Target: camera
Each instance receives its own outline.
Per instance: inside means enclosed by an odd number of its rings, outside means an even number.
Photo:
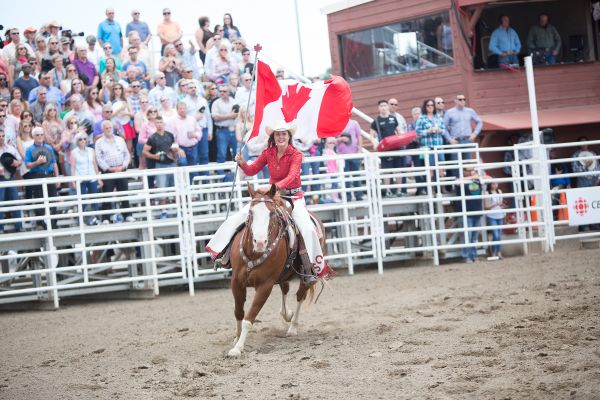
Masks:
[[[62,30],[61,35],[65,37],[71,38],[74,36],[78,36],[82,37],[85,35],[84,32],[79,32],[73,33],[71,29],[65,29],[67,30]]]
[[[204,113],[206,108],[207,107],[203,106],[198,110],[200,113]]]
[[[234,104],[236,105],[233,105],[232,110],[234,113],[238,113],[240,109],[240,106],[238,104]]]

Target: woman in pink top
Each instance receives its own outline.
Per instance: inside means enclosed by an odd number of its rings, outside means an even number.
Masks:
[[[146,117],[147,121],[143,123],[139,132],[138,141],[136,148],[136,152],[138,156],[139,160],[139,168],[144,169],[153,167],[153,165],[149,165],[146,158],[141,156],[144,145],[146,144],[149,137],[156,132],[156,128],[155,123],[158,112],[156,108],[151,106],[147,109],[146,113]]]

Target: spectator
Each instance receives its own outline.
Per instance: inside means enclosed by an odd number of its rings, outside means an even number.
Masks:
[[[21,104],[22,112],[24,112],[28,110],[29,104],[23,100],[23,98],[21,90],[17,87],[13,87],[11,90],[11,99],[13,100],[17,100]]]
[[[466,167],[464,170],[464,181],[463,185],[464,195],[466,197],[465,204],[467,213],[480,212],[483,210],[483,203],[481,198],[472,199],[471,196],[481,196],[482,192],[482,184],[479,177],[472,167]],[[462,256],[466,263],[472,263],[476,261],[477,257],[477,249],[476,245],[479,232],[476,230],[470,230],[466,232],[465,244],[462,250]],[[467,226],[469,229],[476,228],[481,226],[481,214],[470,214],[466,216]]]
[[[105,67],[104,72],[102,75],[103,78],[107,77],[107,76],[111,78],[112,82],[119,82],[121,78],[121,74],[119,70],[117,68],[117,63],[115,58],[111,56],[107,58],[106,58],[104,63]]]
[[[242,80],[242,86],[237,89],[235,96],[235,102],[241,106],[247,107],[251,115],[254,115],[256,103],[256,92],[252,90],[252,77],[250,73],[245,73],[241,76]],[[248,100],[251,95],[250,102]]]
[[[503,199],[502,192],[498,187],[498,183],[492,180],[487,190],[488,197],[484,200],[484,210],[493,211],[486,214],[486,226],[491,227],[492,239],[495,243],[501,241],[501,228],[493,228],[502,225],[505,217],[505,213],[502,209],[506,208],[506,204]],[[491,251],[490,256],[502,259],[500,244],[495,244],[491,246]]]
[[[38,35],[35,39],[36,47],[34,50],[34,57],[30,58],[30,63],[34,69],[34,73],[36,72],[40,72],[41,66],[41,61],[43,56],[47,53],[48,48],[46,40],[42,35]],[[36,60],[36,65],[34,66],[32,62],[32,58]]]
[[[86,38],[86,42],[88,45],[87,52],[88,58],[94,65],[99,72],[99,66],[100,60],[103,55],[102,46],[96,46],[97,40],[94,35],[88,35]]]
[[[93,117],[93,123],[99,122],[102,118],[102,110],[103,104],[99,100],[99,92],[98,88],[93,88],[88,90],[86,98],[86,104],[88,109]]]
[[[10,63],[9,61],[9,73],[11,77],[11,81],[16,80],[19,76],[22,70],[22,65],[28,62],[30,58],[34,56],[33,51],[29,51],[27,46],[23,43],[18,45],[17,44],[14,57]]]
[[[597,185],[600,177],[600,164],[597,160],[597,153],[590,149],[588,144],[583,143],[573,154],[572,169],[574,173],[579,173],[584,174],[576,177],[576,188],[592,187]],[[594,224],[592,225],[580,225],[579,230],[580,232],[591,229],[598,229],[598,224]],[[582,136],[577,139],[578,142],[585,142],[589,140],[586,136]]]
[[[16,173],[22,164],[22,158],[15,147],[6,143],[4,131],[0,128],[0,182],[14,181],[16,177]],[[0,187],[0,203],[7,201],[11,202],[19,199],[16,186],[9,186],[7,187]],[[5,233],[3,221],[5,216],[5,211],[0,211],[0,233]],[[15,231],[18,232],[22,231],[23,225],[22,221],[17,221],[15,224]],[[11,212],[13,218],[22,218],[21,211],[17,209],[17,210]],[[30,131],[31,129],[31,123],[27,123]]]
[[[240,71],[242,74],[245,73],[252,75],[254,66],[254,63],[251,62],[250,57],[251,56],[250,51],[248,48],[243,48],[242,51],[242,61],[240,65]]]
[[[46,98],[41,100],[42,103],[48,102],[51,103],[55,103],[60,113],[61,105],[65,104],[65,97],[60,90],[52,86],[52,76],[47,72],[42,75],[39,86],[29,92],[29,103],[33,109],[33,104],[38,98],[38,92],[41,90],[45,92]],[[33,117],[37,122],[36,116],[37,117],[36,113],[32,111]]]
[[[16,138],[20,121],[21,114],[23,110],[20,100],[11,100],[7,109],[6,119],[4,125],[4,131],[6,135],[5,142],[12,146],[16,146]]]
[[[61,140],[61,150],[59,158],[60,162],[60,169],[64,171],[66,176],[71,176],[71,153],[75,148],[77,144],[75,138],[75,136],[80,132],[84,131],[79,129],[81,126],[76,116],[72,115],[65,118],[66,123],[66,128],[63,133]]]
[[[45,139],[46,143],[51,143],[55,142],[57,138],[62,137],[62,134],[65,128],[64,122],[59,116],[57,107],[55,103],[48,103],[43,112],[43,116],[42,127],[45,134]]]
[[[152,36],[147,23],[140,21],[140,14],[139,10],[135,9],[131,13],[132,17],[132,21],[126,25],[126,35],[129,36],[130,32],[137,32],[141,40],[146,47],[151,40]]]
[[[136,154],[140,161],[139,169],[153,168],[155,164],[151,163],[147,164],[147,158],[142,156],[144,144],[145,145],[149,137],[156,132],[156,119],[158,116],[158,111],[156,107],[150,106],[146,112],[146,118],[141,127],[139,131],[137,144],[136,147]]]
[[[104,104],[102,110],[102,119],[95,123],[93,131],[93,142],[95,142],[101,137],[103,132],[102,125],[103,121],[110,121],[113,125],[113,134],[117,136],[123,136],[122,128],[120,124],[112,119],[113,117],[113,108],[112,104]]]
[[[24,35],[26,39],[24,42],[25,44],[29,45],[31,49],[35,52],[37,49],[37,45],[35,40],[37,32],[37,29],[31,26],[30,26],[24,29]]]
[[[529,54],[539,52],[541,53],[541,57],[533,57],[534,63],[538,63],[541,61],[547,64],[556,64],[556,57],[559,53],[561,49],[561,39],[560,35],[555,27],[548,23],[549,16],[545,13],[541,13],[538,17],[538,24],[532,27],[528,33],[527,44]]]
[[[41,64],[40,68],[42,73],[49,71],[53,68],[53,58],[55,55],[59,55],[63,57],[63,64],[65,65],[70,63],[69,59],[60,53],[59,43],[59,39],[53,36],[48,39],[48,44],[46,53],[44,53],[41,59]]]
[[[62,81],[67,78],[67,73],[63,65],[63,57],[59,54],[55,54],[52,59],[53,64],[54,68],[49,71],[52,76],[53,86],[54,86],[60,89]],[[72,66],[68,66],[71,70],[75,67]]]
[[[504,153],[504,158],[503,162],[507,164],[514,162],[514,150],[510,149]],[[511,134],[507,141],[507,146],[513,146],[518,143],[519,135]],[[512,172],[512,168],[510,165],[506,165],[503,167],[503,171],[506,176],[513,176]]]
[[[94,64],[87,59],[87,48],[82,46],[77,48],[77,51],[75,59],[73,63],[77,69],[80,77],[84,82],[87,87],[97,87],[99,80],[99,76]]]
[[[337,146],[337,154],[359,154],[362,147],[362,139],[360,126],[356,120],[350,119],[341,134]],[[358,178],[354,178],[348,174],[347,174],[345,182],[346,189],[350,189],[354,186],[354,196],[357,201],[363,201],[363,192],[355,189],[359,188],[363,185]],[[347,173],[356,173],[360,170],[361,160],[357,158],[346,159],[344,165],[344,171]],[[347,190],[346,197],[348,202],[352,201],[352,192]]]
[[[119,55],[123,46],[123,37],[120,24],[113,20],[115,13],[113,8],[106,8],[106,19],[99,24],[97,34],[98,43],[102,46],[106,43],[110,43],[112,47],[112,54]]]
[[[198,95],[204,97],[204,93],[203,86],[199,80],[193,78],[193,72],[192,68],[188,67],[184,67],[183,71],[182,72],[183,76],[182,80],[186,80],[188,84],[188,88],[192,85],[196,88]]]
[[[71,102],[72,110],[68,112],[65,116],[65,120],[70,117],[75,117],[77,121],[80,126],[84,125],[84,121],[87,120],[90,127],[94,120],[93,114],[86,108],[83,106],[85,105],[83,96],[76,94],[71,97]]]
[[[161,50],[161,54],[165,54],[165,48],[168,44],[172,44],[177,40],[182,39],[183,31],[178,23],[171,20],[171,10],[168,8],[164,8],[162,11],[163,18],[162,22],[158,24],[157,29],[157,34],[159,37],[162,45]]]
[[[550,187],[553,192],[551,196],[552,198],[552,205],[555,206],[561,205],[560,197],[562,193],[558,192],[567,189],[571,189],[570,178],[564,177],[563,174],[569,173],[568,167],[561,163],[559,164],[553,164],[551,167],[551,173],[554,177],[550,181]],[[559,210],[556,209],[553,211],[554,219],[557,220]]]
[[[77,95],[84,96],[86,89],[84,83],[81,79],[77,78],[76,78],[71,81],[71,88],[70,92],[66,94],[67,101],[68,100],[69,100],[75,95]]]
[[[172,107],[176,105],[177,98],[174,89],[166,85],[166,81],[164,72],[159,72],[154,75],[154,81],[155,85],[153,89],[149,93],[149,98],[150,104],[157,108],[161,108],[161,104],[160,97],[165,96]]]
[[[378,110],[379,114],[376,116],[371,124],[370,131],[372,137],[381,141],[386,138],[395,135],[400,135],[401,132],[399,124],[396,118],[390,112],[389,104],[387,100],[380,100],[378,103]],[[383,156],[381,162],[381,169],[401,168],[405,166],[402,157],[398,156]],[[386,189],[385,197],[393,197],[395,190]],[[391,181],[390,178],[384,178],[384,185],[390,185]],[[401,196],[405,193],[401,191],[397,194]]]
[[[187,104],[182,101],[177,103],[176,109],[177,113],[175,117],[166,122],[166,129],[174,135],[176,142],[186,155],[187,165],[193,166],[198,164],[198,144],[201,137],[202,133],[196,122],[194,117],[187,115]],[[196,174],[190,174],[192,178]]]
[[[205,74],[210,80],[218,84],[226,84],[229,80],[230,74],[237,72],[237,67],[230,57],[228,47],[224,44],[219,45],[219,53],[218,57],[209,60],[205,68]]]
[[[0,73],[0,99],[3,99],[9,101],[11,100],[9,82],[9,75],[2,73]]]
[[[61,47],[60,48],[60,53],[63,57],[63,61],[64,65],[67,65],[72,63],[75,57],[75,53],[73,52],[72,39],[63,35],[60,39],[59,42]]]
[[[235,98],[236,93],[240,85],[240,77],[238,76],[237,71],[233,73],[229,76],[228,88],[231,97]]]
[[[177,52],[173,44],[168,44],[164,46],[163,56],[160,60],[158,69],[165,75],[166,83],[167,86],[174,88],[176,83],[181,79],[181,75],[182,67],[181,61],[177,57]]]
[[[172,168],[177,166],[177,159],[185,155],[179,148],[172,133],[165,131],[164,121],[161,116],[157,116],[155,120],[156,132],[149,137],[143,148],[143,157],[154,160],[155,168]],[[174,178],[173,174],[167,173],[156,175],[155,181],[158,188],[165,188],[174,186]],[[162,209],[159,219],[164,219],[168,217],[166,209]],[[167,198],[163,197],[159,199],[159,204],[163,205],[167,205]]]
[[[231,149],[232,160],[237,151],[237,141],[235,135],[235,121],[238,116],[239,108],[234,99],[230,98],[228,88],[223,85],[219,87],[219,98],[212,104],[212,117],[215,122],[216,128],[217,152],[217,163],[222,163],[226,161],[228,150]]]
[[[188,70],[192,72],[192,76],[186,78],[200,79],[200,72],[196,60],[196,51],[194,47],[192,42],[190,40],[190,48],[185,49],[183,43],[180,38],[179,40],[175,41],[174,44],[176,51],[176,56],[179,60],[182,67],[182,73]]]
[[[103,174],[118,173],[126,170],[130,162],[130,155],[125,142],[120,136],[114,136],[114,127],[111,121],[102,121],[101,125],[102,129],[102,135],[95,143],[96,156],[98,167]],[[128,191],[128,178],[123,177],[115,178],[107,178],[103,180],[103,185],[102,189],[103,193],[112,193],[115,189],[119,192]],[[111,218],[113,223],[121,223],[124,216],[127,222],[134,222],[135,219],[130,212],[116,213]],[[106,201],[102,203],[102,211],[107,211],[111,209],[111,203]],[[125,199],[121,202],[121,208],[130,208],[129,201]],[[102,224],[109,224],[108,214],[103,214]]]
[[[177,115],[175,108],[171,107],[171,102],[169,98],[165,95],[163,94],[160,98],[160,106],[159,113],[163,118],[163,120],[167,122],[168,124],[169,120],[174,119]]]
[[[389,110],[390,108],[390,114],[393,115],[396,119],[399,125],[400,132],[401,134],[406,132],[407,130],[407,124],[405,119],[398,111],[398,100],[394,98],[392,98],[388,100]]]
[[[199,27],[195,33],[195,38],[197,43],[199,47],[199,55],[202,63],[206,63],[205,62],[207,50],[207,41],[214,35],[210,29],[210,21],[209,17],[203,16],[198,19]]]
[[[25,160],[25,152],[27,148],[33,145],[33,138],[32,134],[33,128],[33,123],[25,121],[21,123],[19,133],[17,139],[16,147],[19,154],[21,158],[21,160]],[[25,179],[29,179],[29,169],[27,168],[25,163],[22,163],[20,167],[20,174],[21,178]],[[26,198],[31,198],[31,190],[29,186],[25,186],[25,192]]]
[[[50,22],[49,22],[47,26],[48,31],[44,33],[47,36],[52,36],[57,37],[59,36],[59,32],[61,28],[61,24],[58,21],[54,20]]]
[[[24,63],[22,66],[22,71],[23,73],[21,77],[17,78],[14,82],[13,87],[19,88],[21,91],[23,99],[28,99],[30,91],[39,86],[39,82],[31,76],[32,68],[29,63]]]
[[[141,81],[133,80],[129,86],[129,95],[126,96],[128,102],[134,118],[141,110],[141,95],[140,93],[142,85]]]
[[[86,196],[98,193],[98,188],[103,186],[103,182],[99,178],[100,174],[96,160],[95,152],[92,148],[87,146],[88,136],[84,132],[78,131],[74,138],[74,147],[70,154],[70,170],[72,176],[81,176],[94,177],[89,180],[83,180],[79,182],[80,190],[81,195]],[[99,209],[99,204],[95,202],[83,206],[83,211],[86,212],[92,211],[96,213]],[[92,215],[84,218],[86,225],[95,225],[100,224],[100,220]],[[76,184],[74,181],[72,184],[74,189]]]
[[[149,83],[150,75],[148,71],[146,64],[138,59],[138,49],[134,47],[129,47],[128,51],[129,59],[123,63],[122,68],[127,71],[132,67],[136,69],[136,74],[134,79],[138,81],[142,81],[145,89],[149,89]]]
[[[324,202],[334,202],[336,203],[342,201],[339,194],[337,181],[339,178],[340,169],[344,169],[345,160],[335,158],[325,161],[326,173],[330,175],[333,182],[330,187],[331,193],[330,195],[325,197]],[[330,137],[325,139],[325,147],[322,155],[332,157],[337,156],[336,147],[337,142],[336,138]]]
[[[233,45],[232,49],[231,54],[232,59],[238,66],[243,65],[243,51],[246,47],[246,43],[244,39],[238,38],[233,41]]]
[[[232,41],[237,38],[241,38],[241,35],[239,30],[233,23],[232,17],[230,13],[225,13],[223,19],[223,31],[224,37]]]
[[[120,83],[113,86],[113,92],[111,97],[111,101],[113,106],[113,118],[120,126],[130,154],[133,154],[133,141],[136,137],[134,127],[130,124],[134,115],[132,110],[124,94],[124,88]]]
[[[435,112],[435,104],[433,99],[426,99],[423,103],[421,111],[421,115],[417,121],[416,126],[416,131],[420,141],[420,149],[431,150],[443,145],[443,134],[445,130],[444,120]],[[438,161],[445,161],[444,153],[438,153],[438,160],[432,152],[429,156],[429,167],[436,167]],[[436,177],[435,170],[431,168],[431,174],[434,179]],[[439,174],[442,175],[444,171],[440,171]]]
[[[69,97],[73,87],[73,82],[79,82],[80,86],[79,89],[84,88],[78,74],[76,67],[73,65],[69,65],[66,69],[66,76],[61,80],[60,87],[62,93],[66,96],[68,95]]]
[[[30,171],[28,179],[38,179],[48,177],[58,177],[59,173],[53,148],[48,144],[44,143],[44,130],[40,127],[35,127],[32,132],[34,141],[33,145],[27,148],[25,154],[25,160],[26,166]],[[43,189],[42,185],[30,185],[30,198],[40,199],[44,199]],[[48,197],[56,197],[57,192],[56,189],[61,186],[58,182],[57,184],[48,184],[47,189]],[[44,216],[44,208],[37,208],[33,211],[37,217]],[[36,224],[44,229],[47,229],[45,222],[38,220]],[[57,229],[57,219],[51,219],[51,225],[53,229]],[[55,207],[50,207],[51,215],[56,213]]]
[[[436,29],[436,35],[437,49],[440,50],[449,56],[453,56],[452,37],[452,30],[448,12],[447,13],[442,14],[442,20]]]
[[[498,63],[502,65],[519,66],[519,61],[517,56],[519,53],[521,48],[521,44],[518,36],[514,29],[510,28],[510,19],[507,15],[503,15],[500,17],[501,25],[493,31],[489,44],[489,51],[493,54],[498,56]]]
[[[107,60],[110,58],[114,61],[115,65],[115,70],[118,71],[122,70],[120,57],[116,56],[113,56],[112,52],[113,46],[109,43],[105,43],[102,47],[104,54],[99,61],[99,70],[98,70],[101,75],[105,73]],[[116,82],[119,80],[117,79],[114,81]],[[115,71],[111,71],[112,74]]]
[[[204,63],[204,67],[205,71],[209,68],[210,64],[214,62],[219,56],[219,50],[221,45],[225,43],[221,34],[218,33],[211,37],[207,43],[207,48],[206,59]]]

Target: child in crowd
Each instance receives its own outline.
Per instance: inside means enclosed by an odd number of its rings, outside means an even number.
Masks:
[[[327,174],[331,174],[333,178],[337,179],[339,172],[344,170],[344,160],[337,160],[334,158],[325,161],[326,171]],[[325,146],[323,151],[323,155],[331,157],[337,155],[336,150],[337,141],[336,138],[330,137],[325,140]],[[337,181],[331,184],[331,194],[324,197],[324,203],[337,202],[335,203],[342,201],[339,192],[337,191],[338,187]]]
[[[499,242],[501,239],[501,229],[495,227],[503,224],[505,213],[502,209],[506,208],[506,204],[503,199],[502,192],[498,187],[498,182],[491,181],[487,189],[486,194],[490,196],[484,200],[484,206],[485,210],[494,211],[486,214],[486,225],[491,228],[492,238],[493,242]],[[495,244],[491,246],[491,256],[501,259],[502,257],[499,244]]]

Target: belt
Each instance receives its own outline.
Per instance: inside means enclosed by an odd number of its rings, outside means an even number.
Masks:
[[[294,195],[301,191],[303,189],[300,187],[296,187],[298,188],[289,189],[285,189],[284,194],[287,195]]]

